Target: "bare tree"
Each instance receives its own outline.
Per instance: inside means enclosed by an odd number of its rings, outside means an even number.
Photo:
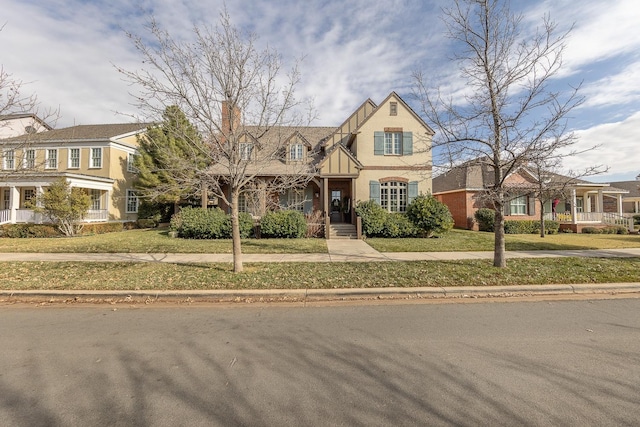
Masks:
[[[286,145],[295,128],[303,123],[303,116],[296,114],[301,105],[294,95],[294,89],[299,80],[297,62],[288,73],[283,74],[281,57],[272,49],[260,50],[256,44],[256,35],[242,33],[233,26],[226,10],[221,13],[219,23],[214,27],[194,27],[194,41],[178,40],[152,20],[147,28],[151,37],[149,41],[130,33],[128,35],[143,58],[146,68],[136,71],[118,70],[130,81],[140,87],[140,93],[136,95],[136,105],[154,117],[159,117],[167,106],[176,105],[199,131],[198,142],[186,135],[180,135],[196,151],[204,151],[209,160],[204,167],[188,161],[189,155],[176,158],[172,168],[176,182],[184,181],[185,187],[207,189],[231,208],[234,272],[243,271],[239,221],[239,198],[245,189],[253,194],[259,186],[265,199],[269,199],[272,193],[296,186],[304,186],[313,177],[313,171],[307,162],[285,162]],[[180,173],[185,167],[197,172],[194,179],[191,174]],[[200,159],[200,153],[195,153],[191,158]],[[197,178],[199,185],[187,182]]]
[[[578,95],[579,86],[564,92],[550,90],[550,83],[562,68],[562,58],[569,32],[557,34],[558,28],[547,15],[543,18],[541,27],[532,34],[525,34],[522,16],[510,11],[508,0],[454,0],[453,6],[443,10],[443,18],[455,51],[452,59],[457,63],[466,88],[464,96],[453,99],[430,87],[428,78],[420,71],[415,72],[415,94],[420,102],[422,111],[439,131],[434,142],[434,148],[439,148],[451,165],[474,158],[486,163],[494,173],[493,182],[484,195],[490,200],[495,212],[494,267],[505,267],[504,208],[509,196],[505,180],[511,172],[532,162],[554,157],[560,152],[576,154],[570,150],[577,141],[575,135],[567,130],[568,114],[584,100]]]

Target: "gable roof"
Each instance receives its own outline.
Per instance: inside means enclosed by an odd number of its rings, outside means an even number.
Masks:
[[[425,128],[430,135],[434,135],[435,131],[399,96],[394,90],[365,118],[366,119],[361,122],[356,130],[360,128],[373,116],[378,112],[381,107],[385,104],[392,98],[394,98],[401,103],[403,107],[409,111],[412,116]]]
[[[109,140],[113,138],[128,136],[145,130],[150,125],[146,123],[121,123],[119,124],[79,125],[71,127],[59,129],[54,129],[30,135],[29,136],[29,142],[49,142],[90,141],[102,141]],[[6,142],[20,142],[24,140],[24,136],[10,138],[3,140]]]
[[[444,173],[433,178],[432,183],[433,194],[448,192],[459,191],[481,191],[492,186],[495,182],[493,168],[481,158],[475,158],[452,168]],[[627,193],[626,189],[613,187],[608,183],[594,183],[581,179],[550,172],[548,176],[551,181],[572,188],[588,187],[601,188],[608,193]],[[527,174],[533,183],[538,179],[532,171],[525,167],[520,167],[511,173]]]
[[[640,180],[639,179],[631,181],[623,181],[611,182],[610,184],[614,186],[622,189],[628,191],[628,196],[624,196],[627,197],[636,198],[640,198]]]

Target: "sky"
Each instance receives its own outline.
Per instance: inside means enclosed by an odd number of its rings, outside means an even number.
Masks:
[[[441,7],[452,3],[445,0],[236,0],[226,5],[234,25],[257,35],[261,45],[277,49],[286,63],[301,57],[302,79],[296,90],[297,97],[312,97],[319,116],[313,125],[337,126],[368,98],[379,103],[393,90],[417,110],[417,103],[410,97],[414,87],[412,72],[419,70],[431,78],[433,87],[462,86],[451,60],[451,47],[441,19]],[[195,26],[216,24],[223,4],[221,0],[4,0],[0,15],[0,65],[15,78],[25,82],[24,90],[37,95],[43,109],[58,108],[61,116],[54,125],[58,128],[74,125],[127,122],[135,111],[130,93],[136,91],[119,74],[115,66],[132,71],[142,68],[141,59],[124,30],[139,34],[151,15],[176,38],[189,39]],[[640,14],[636,0],[513,0],[512,7],[523,15],[525,25],[537,25],[547,13],[563,30],[573,26],[565,53],[563,67],[554,83],[554,88],[567,88],[580,84],[585,102],[571,113],[568,126],[580,138],[574,149],[598,147],[565,161],[565,168],[575,170],[601,164],[609,168],[608,172],[588,179],[599,182],[633,180],[640,172]]]

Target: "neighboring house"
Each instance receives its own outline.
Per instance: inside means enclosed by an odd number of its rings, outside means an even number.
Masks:
[[[146,124],[123,124],[83,125],[60,129],[48,129],[42,132],[27,133],[0,140],[0,147],[2,151],[2,162],[0,170],[0,223],[42,222],[43,218],[28,207],[28,201],[43,191],[52,181],[64,176],[72,186],[83,188],[91,198],[91,206],[85,221],[133,221],[137,219],[138,201],[133,184],[135,173],[132,161],[136,151],[138,135],[145,131]]]
[[[640,214],[640,175],[638,175],[634,181],[623,181],[611,182],[611,185],[628,191],[628,194],[624,195],[622,199],[622,212],[626,215]]]
[[[48,124],[35,115],[30,113],[19,113],[0,116],[0,139],[3,139],[26,134],[32,134],[53,129]]]
[[[260,163],[261,171],[257,174],[258,182],[252,189],[245,189],[240,196],[240,210],[260,216],[273,202],[285,208],[296,209],[306,214],[319,211],[333,222],[355,223],[355,214],[352,208],[358,201],[374,200],[387,210],[393,212],[404,212],[411,200],[419,194],[431,192],[431,138],[435,132],[393,91],[379,106],[368,99],[338,127],[283,127],[273,128],[259,140],[254,137],[250,126],[245,127],[246,134],[240,143],[242,152],[249,159],[259,155],[261,148],[274,134],[278,134],[277,140],[285,139],[286,143],[280,157],[269,160],[268,164]],[[270,180],[275,175],[283,176],[288,173],[302,173],[312,175],[308,185],[300,190],[292,188],[277,196],[260,193],[259,180]],[[217,173],[225,174],[221,167]]]
[[[538,220],[542,208],[546,219],[552,219],[560,222],[562,227],[579,233],[584,226],[618,225],[633,227],[628,218],[623,215],[622,200],[629,191],[614,187],[607,183],[593,183],[556,174],[549,174],[545,177],[546,185],[557,189],[558,194],[546,201],[543,206],[535,194],[538,178],[528,168],[520,167],[505,178],[505,186],[509,199],[504,212],[506,220]],[[461,164],[438,176],[433,178],[433,195],[447,206],[451,212],[457,228],[478,229],[473,216],[479,208],[493,208],[483,196],[494,183],[494,173],[490,165],[477,159]]]

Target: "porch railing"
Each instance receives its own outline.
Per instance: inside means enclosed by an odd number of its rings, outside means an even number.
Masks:
[[[30,209],[16,209],[16,223],[42,223],[42,215],[38,214]]]
[[[84,220],[88,222],[105,221],[109,220],[108,219],[108,211],[105,209],[101,209],[99,210],[89,210],[86,215],[85,214]]]
[[[0,210],[0,224],[8,223],[10,220],[10,210],[8,209],[4,209],[6,210]]]
[[[576,223],[598,223],[610,225],[618,225],[626,227],[630,230],[633,230],[633,219],[616,213],[600,212],[578,212],[576,215]],[[553,220],[564,223],[574,223],[572,213],[545,213],[545,220]]]

